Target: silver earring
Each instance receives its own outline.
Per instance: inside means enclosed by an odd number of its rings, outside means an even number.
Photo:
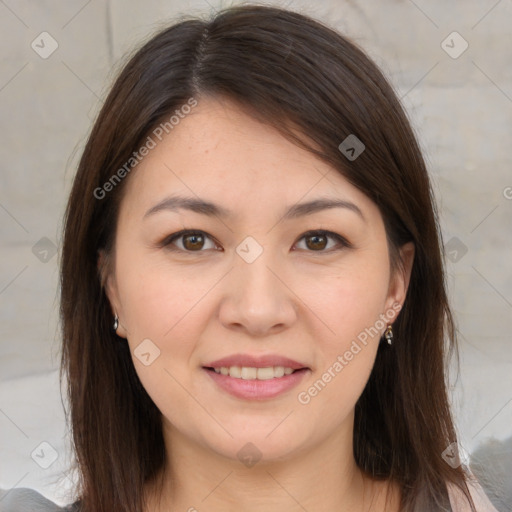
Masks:
[[[384,336],[388,344],[391,345],[393,341],[393,335],[392,326],[390,325],[388,325],[386,330],[384,334]]]
[[[114,331],[117,331],[119,324],[119,320],[117,314],[115,314],[114,319],[113,327]]]

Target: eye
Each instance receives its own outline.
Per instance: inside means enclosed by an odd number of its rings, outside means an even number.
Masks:
[[[171,250],[180,250],[184,252],[203,252],[208,249],[217,249],[217,245],[214,243],[212,238],[204,232],[199,230],[183,230],[167,237],[159,246],[166,247]],[[307,231],[299,240],[305,240],[307,252],[330,252],[345,247],[349,248],[353,246],[342,236],[332,232],[323,230]],[[328,243],[329,239],[333,240],[336,242],[328,248]],[[205,242],[210,240],[210,248]]]
[[[340,235],[329,231],[319,230],[314,231],[310,231],[304,234],[300,240],[306,240],[306,248],[312,250],[309,252],[331,252],[332,246],[325,250],[328,244],[328,240],[331,239],[335,240],[340,247],[352,247],[352,245],[344,238]],[[334,250],[336,250],[336,244],[334,244]]]
[[[168,237],[162,242],[161,246],[165,246],[174,251],[173,247],[168,247],[173,244],[178,246],[177,249],[187,252],[203,252],[200,250],[205,249],[205,240],[212,240],[210,236],[203,232],[198,230],[183,230]],[[206,247],[206,249],[215,249],[216,247],[214,243],[212,247]],[[175,244],[175,241],[183,239],[180,244]]]

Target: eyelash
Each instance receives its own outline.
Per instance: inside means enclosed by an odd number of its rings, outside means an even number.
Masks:
[[[329,253],[346,248],[353,248],[352,244],[343,237],[334,232],[323,230],[310,230],[303,234],[299,240],[299,241],[309,236],[319,235],[334,239],[337,241],[340,247],[320,250],[316,251],[306,249],[307,252],[316,253]],[[174,241],[190,234],[202,235],[210,239],[216,243],[215,239],[203,231],[188,229],[187,230],[183,230],[170,235],[163,240],[159,245],[161,247],[165,247],[169,250],[174,251],[178,251],[192,254],[197,253],[205,252],[205,249],[201,249],[196,251],[192,251],[176,247],[172,248],[171,247]]]

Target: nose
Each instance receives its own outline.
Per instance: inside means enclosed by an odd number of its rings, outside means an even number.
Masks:
[[[219,311],[219,319],[226,328],[243,332],[253,337],[261,337],[280,332],[288,328],[296,321],[298,308],[298,300],[292,291],[281,268],[266,250],[253,263],[248,263],[236,255],[233,269],[224,281],[224,290]]]

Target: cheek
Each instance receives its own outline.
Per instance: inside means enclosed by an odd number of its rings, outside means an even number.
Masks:
[[[319,316],[329,328],[328,334],[322,338],[335,348],[342,348],[361,332],[375,324],[383,310],[386,301],[389,283],[389,275],[386,259],[372,258],[365,263],[363,259],[356,256],[334,275],[326,277],[322,282],[322,286],[316,285],[313,310],[318,312]]]
[[[317,291],[315,295],[316,303],[311,309],[316,312],[321,320],[319,329],[314,337],[318,344],[316,373],[311,394],[305,390],[309,396],[317,396],[314,407],[318,407],[323,410],[329,409],[338,422],[348,414],[361,394],[372,370],[384,325],[380,316],[384,311],[389,281],[388,262],[386,257],[370,257],[366,260],[355,255],[354,259],[349,262],[335,274],[323,280],[323,287],[316,287]],[[331,408],[329,404],[337,404],[337,408]]]
[[[180,423],[177,413],[190,407],[190,396],[179,383],[187,383],[194,365],[192,359],[205,319],[205,312],[202,306],[201,299],[212,287],[216,279],[205,279],[205,275],[192,277],[177,269],[161,263],[154,265],[133,254],[128,258],[119,261],[118,272],[118,285],[126,327],[128,332],[128,341],[134,366],[142,385],[157,406],[174,425]],[[148,366],[137,354],[150,352]],[[143,352],[138,347],[146,347]],[[152,344],[147,343],[148,338]]]
[[[138,258],[134,256],[119,262],[118,283],[119,291],[122,302],[125,324],[129,334],[135,339],[142,337],[153,337],[164,343],[168,339],[191,324],[190,320],[202,298],[214,284],[214,280],[197,272],[195,276],[181,271],[179,267],[172,267],[163,263],[151,264],[142,257]]]
[[[381,316],[384,312],[389,283],[389,263],[385,252],[379,251],[369,252],[355,257],[326,287],[327,293],[323,294],[321,311],[325,312],[325,319],[335,334],[323,336],[322,360],[318,370],[320,381],[317,387],[323,389],[317,405],[321,407],[328,407],[329,403],[335,403],[341,406],[331,413],[341,418],[353,408],[364,388],[372,370],[384,325]]]

